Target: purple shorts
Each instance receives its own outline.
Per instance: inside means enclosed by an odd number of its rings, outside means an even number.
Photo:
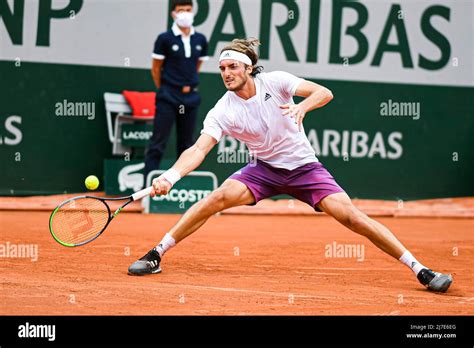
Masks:
[[[254,196],[255,200],[255,204],[260,200],[281,194],[286,194],[291,196],[308,204],[316,210],[321,211],[316,205],[326,196],[344,191],[320,162],[309,163],[293,170],[277,168],[271,166],[263,161],[257,160],[257,162],[249,164],[228,178],[238,180],[247,186]]]

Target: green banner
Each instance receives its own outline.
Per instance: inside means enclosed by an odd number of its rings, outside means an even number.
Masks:
[[[122,127],[121,137],[122,141],[122,145],[126,146],[139,147],[144,147],[148,146],[150,140],[153,134],[153,125],[147,124],[123,124]]]
[[[468,196],[474,195],[474,137],[472,88],[331,81],[315,81],[330,88],[335,99],[325,107],[308,113],[304,121],[305,131],[319,159],[330,171],[339,183],[351,196],[362,198],[405,199]],[[119,92],[126,88],[145,89],[142,81],[149,81],[149,71],[111,68],[29,63],[23,63],[20,70],[9,62],[0,62],[3,82],[12,87],[0,93],[0,156],[2,163],[0,171],[0,195],[52,194],[84,191],[84,178],[93,174],[104,180],[103,161],[111,158],[112,145],[108,139],[103,92]],[[240,156],[246,146],[226,136],[209,154],[198,170],[215,172],[220,182],[246,164],[246,156]],[[216,74],[201,74],[201,93],[203,102],[200,108],[196,136],[207,113],[225,91],[220,76]],[[161,168],[166,168],[176,160],[176,134],[173,128]],[[82,107],[82,116],[67,116],[68,105],[85,101],[94,105],[93,112]],[[133,157],[128,154],[115,158],[125,163]],[[94,84],[89,82],[99,75]],[[103,181],[107,191],[108,180]],[[23,102],[27,94],[29,103]],[[49,81],[46,85],[39,81]],[[119,194],[124,192],[110,191]]]
[[[182,214],[194,204],[209,195],[218,186],[217,178],[214,173],[208,172],[196,171],[190,173],[174,185],[170,192],[166,195],[145,198],[145,211],[148,213],[171,213]],[[165,171],[161,170],[150,172],[147,178],[147,186],[151,185],[153,179],[160,175]]]
[[[130,195],[142,189],[144,184],[144,177],[143,173],[145,165],[142,160],[133,160],[127,161],[114,159],[104,160],[104,187],[106,195],[118,195],[125,196]]]

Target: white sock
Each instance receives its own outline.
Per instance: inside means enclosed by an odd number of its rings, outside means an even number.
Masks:
[[[161,258],[165,253],[165,252],[176,245],[176,242],[174,238],[168,233],[166,233],[162,240],[155,248],[155,249],[160,255]]]
[[[406,265],[417,275],[424,268],[428,268],[418,262],[418,261],[408,250],[403,253],[399,260]]]

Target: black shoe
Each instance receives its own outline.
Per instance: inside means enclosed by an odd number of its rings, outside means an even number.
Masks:
[[[441,292],[446,292],[450,286],[452,282],[452,276],[450,275],[442,274],[438,272],[434,272],[430,269],[424,268],[418,273],[417,277],[421,284],[427,287],[429,290]]]
[[[141,275],[161,273],[160,262],[161,258],[158,252],[154,248],[148,252],[148,253],[138,260],[131,265],[128,270],[129,274],[136,275]]]

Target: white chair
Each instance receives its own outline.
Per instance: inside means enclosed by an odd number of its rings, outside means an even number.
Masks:
[[[127,153],[131,153],[132,148],[123,146],[121,137],[123,124],[132,124],[138,122],[145,122],[149,124],[153,124],[153,118],[147,119],[138,119],[132,115],[132,110],[125,98],[122,94],[105,92],[104,95],[109,140],[113,144],[112,155],[123,155]]]

